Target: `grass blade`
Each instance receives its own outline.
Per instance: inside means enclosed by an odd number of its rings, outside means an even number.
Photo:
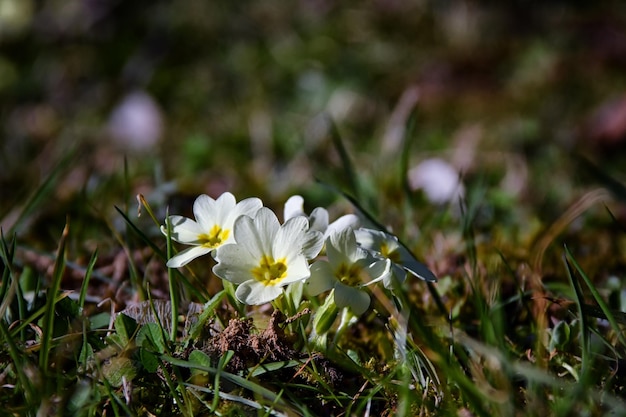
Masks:
[[[47,310],[47,305],[44,305],[34,312],[27,317],[22,319],[21,323],[12,327],[10,331],[12,336],[15,337],[16,334],[23,331],[26,328],[32,323],[36,323],[39,318],[44,315]],[[71,292],[63,292],[57,294],[54,299],[54,304],[69,296]],[[33,349],[38,348],[42,345],[40,344],[30,347]]]
[[[47,372],[49,361],[51,346],[51,342],[54,330],[55,308],[57,297],[60,287],[61,280],[65,269],[65,250],[69,232],[69,218],[65,226],[60,240],[53,272],[51,284],[47,291],[46,304],[43,320],[44,324],[42,330],[41,349],[39,359],[39,364],[42,372]]]
[[[0,289],[0,298],[2,302],[0,305],[0,321],[4,318],[7,310],[12,302],[16,292],[18,291],[19,284],[13,272],[13,257],[15,253],[15,237],[9,246],[6,241],[3,234],[1,234],[0,256],[5,266],[2,277],[2,281]]]
[[[35,400],[37,396],[31,383],[31,379],[25,374],[25,362],[28,356],[18,349],[13,337],[10,334],[3,319],[0,319],[0,333],[3,341],[7,346],[9,351],[9,355],[15,366],[14,372],[16,373],[22,389],[24,391],[26,399],[26,404],[30,403],[30,400]]]
[[[581,349],[582,373],[584,374],[587,369],[590,369],[590,357],[589,353],[590,349],[590,329],[588,316],[584,310],[584,297],[582,289],[579,282],[575,277],[569,262],[567,256],[564,256],[564,261],[566,268],[567,274],[575,294],[577,307],[580,318],[581,333]]]
[[[87,267],[81,287],[78,304],[81,312],[83,311],[85,301],[87,293],[88,286],[98,257],[98,253],[97,248],[92,255]]]
[[[264,398],[281,406],[286,406],[285,400],[280,399],[278,395],[272,391],[254,382],[237,375],[222,371],[221,373],[217,368],[203,366],[183,360],[163,355],[161,358],[164,361],[176,366],[191,369],[207,372],[213,375],[217,374],[219,372],[222,377],[228,381],[242,388],[247,389]]]
[[[170,297],[172,318],[171,319],[170,340],[175,342],[177,334],[177,321],[178,315],[179,295],[177,286],[175,284],[174,268],[168,268],[168,280]],[[172,229],[169,214],[169,208],[166,212],[166,230],[167,258],[170,259],[173,255],[173,248],[171,234]]]
[[[239,396],[227,393],[220,391],[213,390],[209,388],[196,385],[188,383],[185,383],[184,386],[190,388],[192,393],[195,391],[211,394],[213,394],[215,398],[220,398],[226,400],[226,401],[237,402],[258,410],[263,410],[271,415],[276,416],[283,417],[287,417],[287,415],[273,410],[266,406],[264,406],[255,401]],[[210,405],[206,404],[204,405],[208,408],[210,408]]]
[[[626,347],[626,340],[621,329],[620,328],[615,317],[597,289],[589,278],[584,272],[573,256],[568,247],[565,246],[566,255],[567,259],[571,262],[582,279],[585,283],[596,302],[606,317],[621,344]]]

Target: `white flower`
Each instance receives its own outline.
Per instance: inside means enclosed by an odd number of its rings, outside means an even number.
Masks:
[[[392,273],[383,281],[386,288],[391,289],[395,287],[398,282],[401,283],[406,279],[406,273],[409,272],[419,278],[426,281],[433,282],[437,281],[435,275],[423,264],[415,259],[415,257],[399,242],[397,237],[382,231],[362,228],[355,231],[356,240],[361,247],[372,253],[377,257],[383,259],[389,259],[392,263]]]
[[[412,190],[422,189],[429,201],[436,204],[457,203],[464,195],[464,187],[461,181],[459,172],[449,163],[439,158],[432,158],[421,162],[420,164],[410,169],[408,173],[407,172],[409,184]]]
[[[356,229],[359,225],[359,220],[357,216],[353,214],[348,214],[340,217],[331,223],[329,223],[329,215],[327,209],[320,207],[316,207],[308,217],[310,224],[310,229],[318,231],[324,234],[325,239],[331,234],[349,227]],[[284,209],[284,219],[286,220],[299,215],[306,216],[304,209],[304,200],[302,196],[298,195],[293,195],[285,202]]]
[[[311,276],[306,284],[306,290],[311,295],[316,295],[331,289],[335,304],[340,308],[349,307],[356,316],[365,312],[370,304],[370,296],[362,287],[384,279],[390,274],[390,261],[381,259],[376,260],[364,249],[357,245],[353,228],[346,228],[338,232],[332,233],[326,240],[326,251],[328,260],[319,260],[311,265]]]
[[[234,226],[234,231],[236,244],[229,244],[219,247],[215,256],[218,263],[212,270],[219,277],[238,285],[235,294],[238,300],[246,304],[257,305],[270,302],[283,293],[282,287],[295,282],[302,281],[311,276],[306,254],[307,247],[321,247],[322,236],[319,232],[309,233],[308,220],[302,216],[293,217],[281,225],[273,212],[267,208],[261,208],[253,219],[244,215],[237,219]],[[316,236],[316,241],[311,236]]]
[[[192,260],[213,251],[224,244],[233,242],[234,236],[232,228],[236,219],[243,215],[253,216],[262,206],[262,201],[257,198],[248,198],[237,203],[235,198],[231,193],[225,192],[216,200],[206,195],[201,195],[194,201],[193,210],[196,221],[176,214],[168,217],[171,225],[171,236],[174,241],[193,246],[173,256],[166,264],[171,268],[182,267]],[[167,227],[161,226],[162,233],[167,234]]]
[[[163,117],[162,112],[155,100],[150,95],[143,91],[135,91],[128,94],[121,103],[117,105],[110,117],[108,127],[111,137],[116,144],[124,149],[132,151],[144,152],[156,148],[157,143],[163,135]]]

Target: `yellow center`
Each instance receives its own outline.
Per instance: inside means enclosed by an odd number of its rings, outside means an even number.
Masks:
[[[381,255],[386,258],[390,259],[392,262],[396,263],[400,263],[401,259],[399,250],[397,250],[398,248],[391,250],[390,249],[386,242],[382,242],[381,247]]]
[[[361,283],[361,267],[355,264],[349,266],[343,263],[342,263],[336,271],[336,276],[340,282],[349,286],[359,286]]]
[[[267,286],[277,285],[286,276],[287,266],[284,258],[277,261],[274,260],[273,257],[264,255],[261,260],[258,266],[252,269],[252,273],[255,279]]]
[[[214,225],[208,234],[204,233],[199,235],[198,239],[203,247],[214,249],[218,247],[224,243],[228,238],[230,233],[230,229],[222,229],[219,225]]]

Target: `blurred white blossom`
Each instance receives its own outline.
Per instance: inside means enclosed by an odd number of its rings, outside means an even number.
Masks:
[[[423,161],[408,171],[408,179],[411,189],[416,190],[421,189],[425,194],[429,201],[436,204],[454,203],[458,203],[459,199],[463,198],[465,190],[460,178],[459,172],[449,163],[439,158],[431,158]]]
[[[134,151],[147,151],[157,144],[163,133],[163,120],[161,112],[158,105],[152,97],[143,91],[136,91],[130,93],[116,106],[111,115],[108,124],[108,130],[112,138],[116,144],[127,150]]]

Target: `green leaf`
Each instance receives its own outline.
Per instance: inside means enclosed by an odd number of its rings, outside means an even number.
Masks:
[[[136,340],[137,345],[145,348],[149,348],[153,349],[157,352],[163,354],[166,350],[166,346],[165,341],[163,337],[163,333],[159,325],[155,323],[147,323],[141,327],[137,335]]]
[[[327,296],[324,303],[318,310],[313,321],[313,324],[315,331],[318,335],[322,335],[328,332],[331,328],[339,312],[339,308],[337,306],[334,301],[334,288]]]
[[[202,312],[195,323],[192,324],[189,331],[189,335],[188,340],[192,341],[198,339],[201,335],[207,324],[216,315],[215,310],[219,306],[226,295],[227,295],[226,290],[222,290],[213,296],[209,301],[204,304]]]
[[[212,365],[211,360],[211,358],[205,353],[199,350],[193,350],[189,355],[188,359],[190,363],[199,365],[200,366],[205,367],[209,367]]]
[[[130,359],[125,357],[113,357],[109,362],[104,365],[102,370],[105,377],[110,384],[115,387],[119,387],[123,384],[124,377],[127,381],[131,381],[136,375],[137,371]]]
[[[118,314],[115,320],[114,328],[121,344],[122,349],[127,346],[137,331],[138,325],[136,321],[130,317],[124,314]]]
[[[85,365],[86,364],[93,358],[94,352],[93,348],[90,343],[86,343],[82,345],[81,350],[79,354],[78,360],[81,365]]]
[[[556,325],[552,330],[551,335],[550,345],[549,347],[550,351],[563,348],[570,340],[570,328],[567,322],[563,321],[559,321]]]
[[[210,358],[207,354],[203,352],[198,350],[193,350],[190,354],[188,359],[190,363],[197,365],[201,367],[211,367],[212,363]],[[191,381],[203,385],[207,385],[209,382],[208,376],[209,372],[192,368],[191,371]]]
[[[264,363],[249,369],[249,376],[254,377],[284,369],[290,368],[303,365],[307,361],[299,360],[290,360],[288,361],[283,361],[267,363]]]
[[[108,327],[111,319],[110,313],[106,312],[95,314],[89,317],[89,329],[102,329]]]
[[[140,360],[143,366],[148,372],[153,373],[157,371],[159,364],[158,356],[152,352],[147,349],[142,348],[140,351]]]

